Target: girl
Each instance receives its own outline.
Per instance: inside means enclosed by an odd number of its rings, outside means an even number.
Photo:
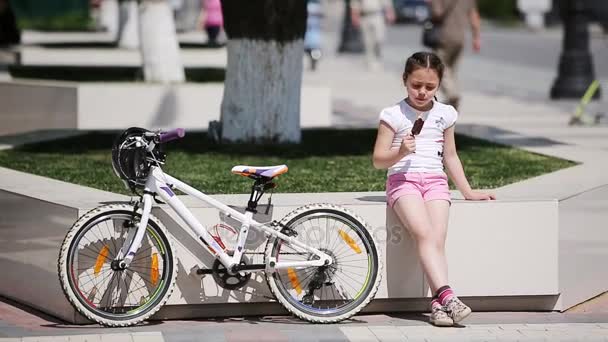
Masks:
[[[467,200],[495,200],[494,194],[473,191],[468,183],[456,150],[454,134],[454,125],[458,114],[454,107],[437,102],[434,98],[443,76],[444,66],[438,56],[429,52],[417,52],[407,59],[403,76],[403,80],[408,96],[396,105],[383,109],[380,114],[380,122],[373,154],[373,163],[376,168],[388,168],[387,192],[387,201],[416,242],[417,251],[424,273],[434,295],[431,301],[431,310],[430,321],[433,325],[449,326],[464,319],[471,313],[471,309],[459,300],[449,286],[445,248],[450,201],[450,196],[447,177],[443,170],[444,164],[451,179]]]
[[[218,38],[220,32],[223,26],[223,16],[222,11],[221,4],[220,0],[203,0],[204,21],[203,25],[207,33],[208,39],[208,45],[215,46],[219,45]]]

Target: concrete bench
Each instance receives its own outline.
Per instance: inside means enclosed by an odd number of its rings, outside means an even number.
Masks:
[[[447,249],[450,272],[450,283],[475,310],[559,310],[558,263],[558,205],[556,200],[504,200],[489,202],[471,202],[455,199],[451,209]],[[84,322],[83,318],[74,311],[62,294],[57,275],[57,258],[60,245],[68,229],[80,215],[101,203],[112,201],[126,201],[127,197],[6,169],[0,167],[0,266],[3,270],[0,294],[71,322]],[[424,311],[428,309],[429,291],[416,256],[412,240],[396,219],[394,213],[386,207],[384,193],[380,192],[346,193],[274,194],[272,212],[259,220],[279,219],[299,206],[313,202],[327,202],[341,205],[356,212],[369,223],[383,256],[383,280],[375,300],[366,308],[366,312],[405,311]],[[190,317],[276,314],[285,312],[278,304],[265,297],[271,295],[261,274],[255,274],[243,292],[226,290],[216,285],[211,276],[200,277],[195,271],[200,267],[209,268],[213,260],[189,230],[184,230],[175,214],[156,206],[153,210],[178,241],[179,270],[176,289],[167,304],[155,317],[160,318],[186,318]],[[190,197],[182,197],[184,202],[205,226],[210,227],[223,220],[216,210]],[[229,205],[244,206],[249,195],[219,195],[214,197]],[[250,237],[254,246],[265,247],[257,236]]]

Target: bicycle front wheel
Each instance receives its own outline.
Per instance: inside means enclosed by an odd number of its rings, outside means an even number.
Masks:
[[[269,287],[279,302],[288,310],[299,318],[316,323],[333,323],[349,318],[361,310],[373,299],[380,283],[382,264],[372,236],[363,220],[344,208],[330,204],[313,204],[298,209],[287,215],[281,222],[282,231],[300,242],[328,254],[332,259],[332,264],[325,266],[278,269],[266,277]],[[277,263],[313,260],[318,257],[284,240],[276,238],[268,242],[265,254],[267,263],[272,257]]]
[[[133,236],[141,217],[141,210],[134,212],[134,205],[120,204],[111,204],[94,209],[81,217],[69,231],[61,247],[58,264],[59,276],[65,295],[75,308],[85,316],[95,322],[109,326],[129,326],[145,320],[159,310],[168,298],[174,285],[177,273],[175,255],[165,229],[157,219],[151,215],[141,244],[128,268],[121,270],[115,258],[124,244]]]

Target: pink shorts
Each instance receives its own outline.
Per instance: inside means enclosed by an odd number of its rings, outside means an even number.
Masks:
[[[418,196],[425,201],[436,200],[445,200],[451,203],[451,199],[449,189],[447,176],[443,173],[402,173],[389,175],[386,186],[387,202],[390,207],[393,207],[395,203],[401,196],[408,195],[413,195]]]

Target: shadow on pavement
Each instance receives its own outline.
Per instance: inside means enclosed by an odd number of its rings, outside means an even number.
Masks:
[[[510,146],[529,147],[541,147],[561,145],[566,145],[565,143],[541,137],[531,137],[520,135],[519,133],[495,127],[482,125],[468,124],[460,124],[458,127],[458,132],[467,135],[484,139],[488,139],[490,136],[492,141]]]

